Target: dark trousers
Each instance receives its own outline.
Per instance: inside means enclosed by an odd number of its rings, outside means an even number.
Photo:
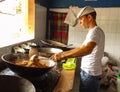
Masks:
[[[80,81],[79,92],[98,92],[98,91],[100,84],[100,80],[101,76],[92,76],[83,71],[81,71],[80,74]]]

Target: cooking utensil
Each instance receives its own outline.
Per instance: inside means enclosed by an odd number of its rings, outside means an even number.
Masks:
[[[35,57],[39,57],[35,54],[31,56],[29,60],[32,61],[34,61]]]
[[[2,55],[2,57],[1,57],[3,61],[12,71],[21,76],[26,76],[24,77],[29,76],[40,76],[48,72],[55,66],[56,66],[56,63],[52,60],[49,61],[50,63],[49,67],[43,68],[28,67],[17,65],[14,63],[12,62],[15,60],[19,58],[20,59],[30,60],[29,59],[29,58],[28,54],[18,53],[12,54],[14,53],[11,53],[7,54]]]
[[[36,92],[34,85],[29,81],[26,79],[16,76],[4,75],[0,75],[0,92]]]
[[[39,47],[35,46],[31,46],[31,47],[28,53],[29,53],[29,57],[30,59],[33,55],[37,55],[38,57],[39,53],[39,49],[38,51]]]

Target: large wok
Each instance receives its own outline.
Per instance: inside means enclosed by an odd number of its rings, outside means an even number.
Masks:
[[[45,55],[43,56],[50,57],[52,55],[56,53],[63,52],[63,50],[58,48],[48,47],[41,47],[43,48],[39,48],[40,55]]]
[[[0,75],[0,92],[36,92],[34,85],[29,81],[26,79],[16,76],[4,75]]]
[[[41,76],[46,73],[48,72],[57,65],[53,60],[48,61],[50,62],[50,66],[45,68],[40,68],[30,67],[26,67],[18,65],[17,65],[14,63],[12,62],[17,58],[19,58],[28,60],[29,59],[29,55],[28,54],[20,53],[10,53],[2,55],[2,57],[1,57],[3,61],[3,63],[4,63],[14,72],[19,75],[24,77]],[[43,52],[46,53],[46,56],[48,52],[49,56],[51,53],[51,55],[55,53],[61,52],[62,50],[61,49],[51,48],[42,48],[44,49],[40,48],[40,50],[43,54]]]
[[[48,67],[44,68],[29,67],[21,66],[22,65],[17,65],[14,63],[12,62],[17,58],[24,59],[28,60],[28,55],[27,54],[19,53],[15,54],[9,53],[11,54],[6,54],[2,55],[3,64],[4,62],[12,71],[21,76],[25,76],[23,77],[31,76],[29,77],[34,76],[40,76],[46,73],[52,69],[56,64],[54,61],[50,60],[50,63],[52,63],[52,65]]]
[[[41,40],[41,44],[42,42],[43,46],[48,47],[59,48],[63,50],[64,51],[66,51],[74,48],[72,46],[74,45],[71,44],[67,45],[63,43],[57,41],[51,40]]]

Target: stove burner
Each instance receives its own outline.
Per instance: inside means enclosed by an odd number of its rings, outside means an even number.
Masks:
[[[25,78],[32,82],[36,89],[36,92],[53,92],[53,90],[58,81],[59,77],[60,77],[60,73],[59,73],[54,69],[52,69],[52,70],[45,74],[41,76],[33,77],[24,77]],[[14,75],[19,76],[17,75],[8,68],[6,69],[1,72],[0,71],[0,75]],[[22,77],[24,76],[20,76]]]
[[[57,71],[51,71],[47,73],[42,76],[37,77],[33,77],[25,78],[31,81],[34,85],[36,88],[37,92],[53,92],[53,90],[58,80],[60,75],[59,75]]]

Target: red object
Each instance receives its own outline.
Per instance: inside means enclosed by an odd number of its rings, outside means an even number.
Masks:
[[[114,71],[113,67],[111,66],[113,65],[108,65],[109,68],[113,71]]]

